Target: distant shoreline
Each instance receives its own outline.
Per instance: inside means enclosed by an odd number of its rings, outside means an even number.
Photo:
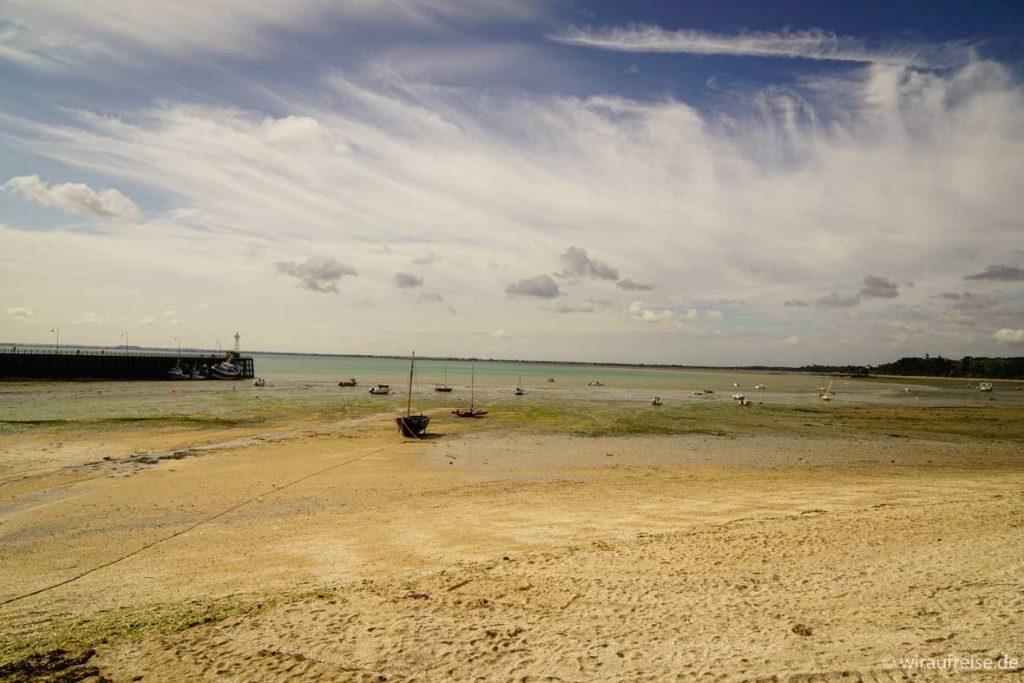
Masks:
[[[832,366],[816,364],[801,367],[758,365],[688,365],[680,364],[518,359],[466,357],[417,356],[418,360],[446,362],[462,362],[499,363],[550,366],[572,366],[602,368],[685,370],[705,371],[710,370],[798,374],[866,379],[910,379],[1024,382],[1023,378],[1002,378],[926,375],[909,375],[849,372],[848,368],[865,367],[871,366],[846,365]],[[242,354],[277,356],[389,360],[408,360],[408,356],[398,355],[354,354],[248,350]],[[60,348],[90,350],[177,352],[183,353],[224,354],[228,349],[216,350],[200,348],[183,348],[128,346],[67,345]],[[0,351],[5,347],[30,348],[36,350],[52,349],[54,344],[16,344],[0,341]]]

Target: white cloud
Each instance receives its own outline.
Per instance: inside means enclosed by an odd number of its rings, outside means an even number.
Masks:
[[[84,184],[76,183],[54,184],[48,187],[37,175],[13,177],[2,186],[5,190],[19,194],[23,197],[40,205],[57,208],[66,213],[91,216],[97,218],[139,219],[141,213],[137,205],[115,189],[96,191]]]
[[[834,292],[820,298],[816,301],[816,305],[823,308],[851,308],[860,304],[860,296],[856,294],[851,294]]]
[[[331,257],[319,256],[312,257],[301,263],[295,262],[279,262],[275,265],[279,273],[292,276],[298,279],[303,287],[312,291],[322,293],[338,293],[338,283],[342,278],[357,275],[356,269],[349,265],[342,263]]]
[[[871,49],[861,41],[819,29],[775,32],[750,32],[728,35],[699,30],[669,30],[649,25],[632,26],[595,29],[572,27],[561,33],[550,36],[553,40],[565,44],[616,51],[668,53],[715,54],[757,57],[797,58],[909,66],[913,65],[926,66],[946,65],[964,61],[967,51],[960,45],[891,45],[881,49]]]
[[[415,274],[404,272],[399,272],[394,275],[395,284],[400,288],[407,289],[419,287],[423,284],[423,278]]]
[[[30,320],[36,317],[39,311],[34,307],[15,306],[6,308],[5,311],[6,315],[19,320]]]
[[[556,313],[566,314],[571,313],[588,313],[592,312],[596,309],[596,305],[591,302],[573,303],[563,300],[557,300],[545,308]]]
[[[607,280],[617,280],[619,276],[618,271],[607,264],[589,256],[586,249],[575,247],[570,247],[560,256],[565,266],[562,272],[562,276],[577,278],[591,278]]]
[[[638,301],[634,301],[627,307],[627,313],[631,319],[646,323],[656,323],[669,322],[675,320],[676,316],[670,309],[654,309],[646,308],[642,302]],[[689,310],[696,314],[696,309]],[[684,316],[684,319],[694,319],[688,318]]]
[[[1024,281],[1024,268],[996,264],[987,266],[984,271],[963,277],[966,280],[1016,281]]]
[[[654,285],[645,284],[634,281],[628,278],[618,281],[615,285],[621,289],[636,291],[649,291],[654,289]]]
[[[861,289],[858,291],[860,296],[876,298],[894,298],[899,296],[898,284],[887,278],[873,275],[869,275],[863,279]]]
[[[877,298],[871,305],[800,309],[831,291],[857,292],[867,272],[885,273],[894,283],[915,282],[897,301],[931,320],[924,340],[947,352],[980,355],[986,348],[970,348],[964,331],[1014,325],[1012,292],[985,307],[981,298],[951,302],[932,297],[964,287],[963,275],[1006,260],[1019,245],[1024,202],[1017,178],[1024,177],[1024,97],[1013,73],[992,62],[939,72],[878,65],[734,97],[729,118],[701,113],[681,101],[545,95],[431,87],[382,75],[372,80],[332,75],[320,93],[280,92],[279,116],[237,106],[166,104],[114,118],[79,111],[59,125],[4,116],[0,133],[23,153],[143,188],[181,208],[149,219],[131,234],[69,236],[0,228],[0,252],[19,254],[0,271],[0,287],[46,309],[48,317],[59,299],[33,283],[57,273],[117,314],[132,283],[126,274],[144,272],[155,290],[191,292],[211,308],[189,312],[187,323],[218,324],[224,300],[243,289],[258,303],[250,319],[266,319],[267,348],[288,348],[299,335],[312,348],[399,352],[400,334],[358,340],[312,327],[341,318],[361,333],[386,323],[410,332],[418,300],[395,291],[391,276],[431,249],[445,257],[430,268],[430,288],[461,313],[433,330],[439,353],[473,353],[471,319],[488,329],[529,328],[530,338],[517,339],[523,355],[641,360],[677,360],[679,352],[658,341],[656,327],[638,333],[632,314],[573,316],[574,335],[565,335],[566,317],[508,299],[503,290],[523,274],[556,273],[566,245],[583,245],[640,282],[658,282],[657,304],[642,305],[637,316],[678,322],[690,302],[745,300],[744,316],[729,320],[722,343],[702,346],[687,357],[710,363],[757,361],[762,349],[779,347],[777,330],[797,313],[849,346],[826,344],[815,358],[838,361],[878,353],[871,317],[892,315],[895,301]],[[296,291],[270,276],[278,257],[300,266],[311,248],[339,255],[366,277],[346,279],[346,297],[307,297],[295,307]],[[541,300],[577,302],[598,293],[612,300],[611,312],[627,310],[638,293],[582,277],[579,281],[537,282]],[[181,298],[168,295],[153,307],[182,308]],[[100,304],[81,300],[62,319],[83,310]],[[802,347],[827,337],[809,329]],[[623,334],[647,335],[626,346]],[[986,333],[978,344],[997,347]]]
[[[513,296],[525,296],[541,298],[555,298],[561,295],[561,291],[557,283],[549,275],[541,275],[531,278],[522,279],[508,285],[505,289],[506,293]]]
[[[998,343],[1015,345],[1024,344],[1024,329],[1016,329],[1004,328],[997,331],[994,335],[994,338]]]
[[[10,59],[28,67],[46,69],[82,69],[98,60],[128,65],[141,54],[194,59],[208,54],[257,59],[280,53],[287,37],[298,32],[316,35],[330,30],[351,35],[368,26],[421,29],[455,20],[467,22],[490,20],[529,21],[543,14],[543,4],[535,0],[495,0],[485,3],[462,0],[401,0],[389,3],[372,0],[264,0],[256,4],[227,0],[206,0],[200,8],[172,0],[96,0],[86,3],[70,0],[39,2],[32,0],[7,0],[0,9],[0,18],[10,29],[0,37],[0,59]]]

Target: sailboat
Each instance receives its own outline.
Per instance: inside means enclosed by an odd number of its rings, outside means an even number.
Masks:
[[[457,409],[451,413],[458,417],[467,418],[472,418],[481,417],[487,414],[487,411],[479,410],[475,408],[475,363],[472,367],[471,384],[471,404],[468,410],[464,409]]]
[[[430,421],[430,417],[424,414],[414,415],[411,414],[411,397],[415,358],[415,353],[413,352],[411,357],[406,414],[395,418],[400,433],[409,438],[420,438],[425,431]]]
[[[521,376],[519,376],[519,380],[515,392],[515,396],[520,396],[525,395],[525,391],[522,387]]]
[[[827,388],[819,392],[819,398],[824,401],[831,401],[832,399],[831,390],[832,382],[830,381]]]
[[[444,392],[449,393],[453,390],[451,386],[447,385],[446,376],[446,367],[444,373],[444,383],[439,385],[435,384],[434,392]]]

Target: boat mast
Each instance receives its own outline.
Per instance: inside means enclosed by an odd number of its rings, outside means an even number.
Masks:
[[[411,415],[411,394],[413,378],[414,367],[415,357],[415,353],[413,350],[411,358],[408,390],[407,401],[407,416]]]
[[[471,406],[470,411],[473,412],[475,404],[475,362],[471,367]]]

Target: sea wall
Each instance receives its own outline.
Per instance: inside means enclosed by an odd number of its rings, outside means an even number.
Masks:
[[[208,375],[208,368],[226,359],[224,354],[185,353],[180,355],[173,353],[66,349],[47,351],[14,349],[0,351],[0,379],[8,380],[23,379],[54,379],[159,380],[171,380],[169,371],[179,364],[189,372],[196,367],[203,376]],[[241,356],[233,360],[239,371],[238,379],[252,379],[255,373],[253,358]]]

